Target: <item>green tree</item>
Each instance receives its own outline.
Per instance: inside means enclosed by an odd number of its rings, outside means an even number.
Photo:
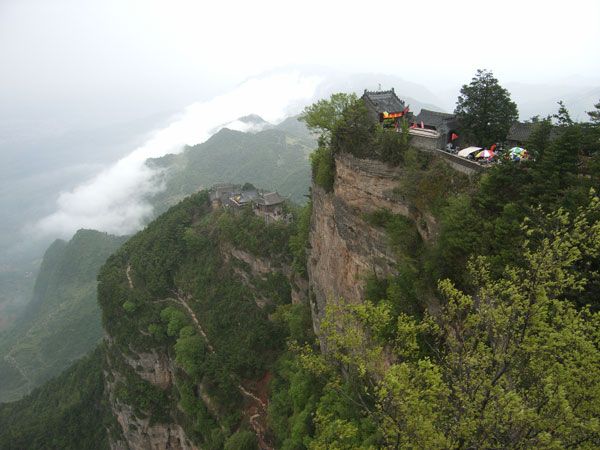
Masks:
[[[590,118],[590,122],[582,124],[584,131],[584,136],[583,149],[585,154],[594,158],[588,165],[588,173],[595,177],[599,176],[600,172],[597,167],[600,167],[600,101],[594,105],[595,110],[586,112]]]
[[[468,141],[478,145],[487,146],[499,141],[504,141],[512,123],[518,119],[518,112],[516,104],[511,100],[509,92],[501,86],[491,72],[486,70],[478,70],[475,76],[469,85],[463,85],[458,98],[455,113],[460,122],[464,134]]]
[[[574,123],[566,106],[562,100],[557,102],[559,106],[558,112],[552,116],[556,121],[557,125],[563,127],[567,127],[573,125]]]
[[[526,148],[531,151],[535,158],[540,158],[549,145],[553,126],[550,117],[548,117],[543,119],[536,121],[533,130],[526,143]]]
[[[481,257],[470,261],[469,272],[474,289],[471,295],[461,291],[449,280],[439,282],[439,291],[445,301],[440,311],[420,319],[403,314],[394,316],[386,302],[349,305],[341,301],[331,302],[322,326],[328,352],[320,357],[306,349],[304,366],[329,378],[329,386],[347,396],[376,424],[381,437],[378,448],[598,448],[600,441],[600,362],[599,336],[600,314],[578,308],[564,298],[569,292],[586,290],[588,281],[576,267],[600,253],[600,200],[593,196],[588,206],[572,215],[562,209],[541,217],[535,227],[526,221],[521,228],[525,238],[521,248],[522,265],[506,265],[501,276],[492,277],[489,258]],[[328,416],[318,415],[316,442],[322,442],[321,430],[329,433],[333,424],[344,424],[348,433],[355,433],[355,423],[343,422],[344,416],[328,410]],[[350,394],[342,387],[349,383],[355,387]],[[395,331],[393,339],[387,338],[390,324]]]
[[[531,170],[533,182],[528,189],[531,200],[535,199],[544,205],[550,206],[555,205],[564,198],[567,194],[578,186],[577,180],[579,169],[579,154],[581,150],[583,135],[583,128],[578,124],[564,126],[559,137],[550,144],[546,148]]]
[[[312,180],[326,191],[330,193],[333,189],[335,178],[335,162],[333,153],[330,147],[325,147],[321,146],[316,149],[310,154],[310,158],[312,175]]]
[[[258,446],[255,434],[249,431],[239,431],[231,436],[225,443],[224,450],[257,450]]]
[[[595,110],[591,111],[587,111],[588,116],[590,117],[590,121],[596,125],[600,125],[600,101],[594,105]]]
[[[320,147],[324,147],[329,145],[333,131],[338,123],[342,118],[343,114],[347,107],[357,102],[357,98],[355,94],[335,93],[328,99],[322,99],[315,103],[306,107],[298,119],[304,121],[310,130],[320,134],[319,143]]]
[[[369,116],[367,108],[363,101],[356,100],[348,104],[342,113],[340,118],[337,122],[333,131],[331,141],[331,147],[334,153],[343,152],[347,152],[359,157],[378,157],[373,151],[373,147],[375,136],[376,125]]]

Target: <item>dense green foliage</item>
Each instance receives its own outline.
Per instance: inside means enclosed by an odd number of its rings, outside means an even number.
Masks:
[[[257,450],[259,449],[257,441],[255,434],[249,431],[241,431],[234,434],[225,441],[224,450]]]
[[[348,379],[361,386],[354,392],[356,405],[375,425],[379,447],[454,448],[596,448],[600,443],[600,430],[597,419],[600,412],[600,349],[597,344],[600,313],[592,313],[586,308],[579,310],[564,298],[571,291],[585,289],[588,281],[577,269],[578,262],[596,257],[600,252],[600,199],[593,197],[589,206],[572,215],[563,210],[548,215],[536,226],[523,225],[524,239],[520,255],[521,264],[507,264],[499,277],[492,276],[490,259],[483,257],[471,260],[469,273],[475,288],[470,295],[458,290],[449,279],[440,282],[439,291],[445,301],[439,314],[421,319],[405,314],[394,314],[386,301],[376,305],[368,302],[357,306],[332,304],[322,325],[328,344],[328,353],[324,356],[305,352],[306,366],[327,377],[339,392],[346,382],[335,369],[341,364]],[[357,422],[338,414],[326,422],[330,428],[334,420],[341,421],[358,448],[368,448]],[[316,442],[322,442],[330,434],[317,431]]]
[[[509,92],[501,86],[491,72],[486,70],[479,70],[468,85],[463,85],[454,111],[459,122],[466,141],[472,144],[482,146],[489,146],[494,143],[504,141],[512,124],[519,118],[516,104],[511,100]]]
[[[322,99],[313,104],[306,107],[298,119],[305,122],[309,130],[320,135],[319,145],[323,147],[328,147],[331,143],[332,137],[341,120],[343,120],[344,116],[350,108],[358,102],[356,94],[335,93],[328,99]]]
[[[312,432],[300,440],[308,448],[596,448],[600,443],[598,424],[600,350],[598,344],[600,243],[600,204],[594,194],[600,187],[598,174],[581,163],[588,157],[594,162],[598,154],[588,150],[598,128],[592,124],[564,123],[553,141],[546,139],[549,128],[542,123],[537,138],[542,144],[534,162],[500,164],[487,170],[480,179],[469,180],[448,169],[441,161],[410,150],[405,154],[402,179],[396,194],[422,214],[431,214],[437,223],[436,240],[422,242],[414,226],[425,227],[424,221],[413,223],[382,209],[363,217],[369,224],[385,229],[398,258],[397,275],[385,280],[372,275],[365,280],[367,301],[361,306],[332,302],[322,327],[329,351],[324,355],[305,346],[299,364],[321,387],[311,421]],[[442,278],[438,292],[431,289]]]
[[[312,201],[310,201],[300,209],[296,218],[296,231],[290,238],[289,246],[293,256],[293,267],[295,271],[303,277],[307,277],[307,271],[306,267],[307,261],[307,254],[309,243],[310,224],[312,212]]]
[[[333,190],[335,174],[335,162],[332,150],[328,147],[319,147],[311,153],[310,157],[312,173],[312,179],[314,183],[322,188],[327,192],[331,192]]]
[[[134,408],[136,415],[149,416],[160,423],[176,419],[182,423],[189,437],[206,448],[252,448],[253,443],[244,432],[231,435],[240,425],[249,426],[241,413],[246,403],[238,385],[249,380],[256,382],[270,371],[285,347],[285,340],[291,329],[297,330],[299,325],[292,312],[290,283],[281,271],[293,263],[289,242],[295,227],[282,222],[268,225],[250,209],[211,211],[207,192],[202,192],[186,199],[150,224],[147,229],[130,239],[104,266],[99,277],[99,300],[103,308],[104,326],[115,342],[109,349],[110,365],[127,380],[117,384],[117,397]],[[175,387],[164,392],[142,380],[134,371],[119,364],[123,356],[151,350],[172,354],[178,367]],[[260,265],[262,260],[273,268],[266,273],[254,270],[252,264]],[[210,409],[198,395],[199,389],[212,400]],[[185,412],[182,418],[175,414],[176,404]],[[271,313],[280,320],[268,320]],[[286,326],[288,320],[295,325]]]
[[[102,348],[98,348],[88,356],[80,360],[56,378],[35,389],[27,396],[19,401],[0,405],[0,448],[8,450],[12,449],[17,450],[25,449],[32,450],[103,449],[108,448],[106,428],[111,422],[110,413],[103,397],[104,389],[102,370]]]
[[[299,119],[304,121],[311,130],[320,133],[319,145],[310,156],[313,182],[328,192],[332,192],[335,179],[335,153],[348,153],[361,158],[377,159],[393,165],[400,165],[404,160],[405,154],[409,147],[408,122],[402,121],[401,134],[385,131],[376,125],[369,116],[365,104],[353,94],[338,93],[305,108]]]
[[[79,230],[69,242],[58,240],[51,245],[45,254],[35,286],[33,297],[23,317],[19,320],[0,337],[0,401],[15,400],[68,367],[72,362],[86,354],[98,344],[102,335],[100,312],[96,299],[96,279],[98,271],[108,256],[124,242],[125,238],[117,237],[91,230]]]

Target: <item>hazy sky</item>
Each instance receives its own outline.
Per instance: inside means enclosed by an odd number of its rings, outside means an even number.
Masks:
[[[115,0],[0,0],[0,155],[10,176],[0,178],[0,206],[35,202],[46,211],[44,218],[30,215],[26,234],[33,229],[67,237],[78,227],[85,226],[115,232],[129,232],[139,227],[150,212],[143,196],[157,188],[143,162],[147,156],[157,156],[206,139],[214,129],[249,113],[263,114],[267,120],[276,120],[303,100],[326,94],[328,88],[375,88],[372,81],[389,80],[407,96],[451,110],[460,84],[467,83],[478,68],[490,68],[503,84],[509,84],[519,107],[528,114],[541,113],[535,94],[543,100],[559,88],[532,87],[523,83],[562,83],[586,86],[575,98],[562,97],[575,103],[583,98],[589,108],[600,87],[600,1],[494,1],[358,2],[350,0],[255,1]],[[51,161],[68,175],[84,166],[86,176],[67,177],[55,186],[42,183]],[[38,189],[34,195],[20,196],[18,169],[30,171],[26,187]],[[122,149],[112,141],[138,143]],[[549,98],[547,109],[553,112],[557,98]],[[101,138],[107,133],[112,138],[109,149]],[[356,73],[381,74],[361,79]],[[15,215],[11,230],[23,219]],[[14,236],[0,228],[10,242]]]
[[[294,64],[314,64],[350,71],[389,73],[423,84],[434,90],[454,86],[468,81],[478,67],[491,68],[501,81],[552,82],[567,78],[572,82],[600,83],[600,4],[599,0],[543,1],[504,0],[492,2],[476,1],[374,2],[307,0],[291,1],[77,0],[0,0],[0,99],[0,113],[14,117],[38,115],[47,119],[48,113],[80,115],[81,120],[112,116],[116,121],[138,116],[141,111],[156,112],[161,109],[178,108],[195,100],[202,100],[229,89],[250,76],[278,67]]]

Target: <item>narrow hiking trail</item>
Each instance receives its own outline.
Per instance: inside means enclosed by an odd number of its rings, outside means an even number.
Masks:
[[[248,401],[250,405],[247,411],[249,422],[258,439],[260,448],[264,450],[272,450],[275,448],[267,442],[267,404],[257,396],[238,383],[236,386],[238,390]],[[195,325],[198,331],[201,335],[206,343],[207,347],[211,353],[215,352],[214,348],[210,342],[207,335],[203,329],[194,312],[187,302],[193,298],[179,290],[172,292],[175,294],[175,298],[169,300],[175,301],[185,308]]]
[[[185,295],[179,290],[174,292],[176,299],[173,299],[184,307],[187,311],[189,315],[194,323],[198,331],[203,338],[210,352],[214,353],[215,351],[200,323],[198,320],[196,315],[187,302],[193,298],[189,295]]]
[[[267,408],[267,404],[255,394],[251,392],[239,383],[237,383],[236,387],[240,393],[247,401],[249,405],[246,409],[245,413],[248,418],[249,423],[257,437],[261,450],[274,450],[274,447],[267,441],[267,417],[268,413]],[[195,327],[205,342],[210,353],[215,353],[215,350],[195,313],[188,302],[194,299],[192,296],[178,289],[173,291],[174,297],[152,301],[155,303],[176,302],[183,307],[193,322]],[[128,263],[126,270],[126,275],[130,289],[134,288],[133,282],[131,276],[131,267]]]
[[[32,388],[33,384],[31,380],[27,375],[23,369],[21,367],[15,358],[9,352],[4,358],[4,359],[8,364],[16,369],[24,380],[27,382],[27,387],[29,391]]]
[[[131,273],[131,266],[128,262],[126,269],[126,275],[128,282],[129,288],[133,290],[134,286],[131,276],[130,271]]]

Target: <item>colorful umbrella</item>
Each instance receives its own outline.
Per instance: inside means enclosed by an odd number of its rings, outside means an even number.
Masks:
[[[519,147],[514,147],[510,149],[509,154],[510,156],[513,160],[517,160],[528,159],[529,155],[526,149]]]
[[[491,158],[495,156],[495,154],[493,151],[486,149],[482,151],[478,153],[477,152],[476,158]]]

